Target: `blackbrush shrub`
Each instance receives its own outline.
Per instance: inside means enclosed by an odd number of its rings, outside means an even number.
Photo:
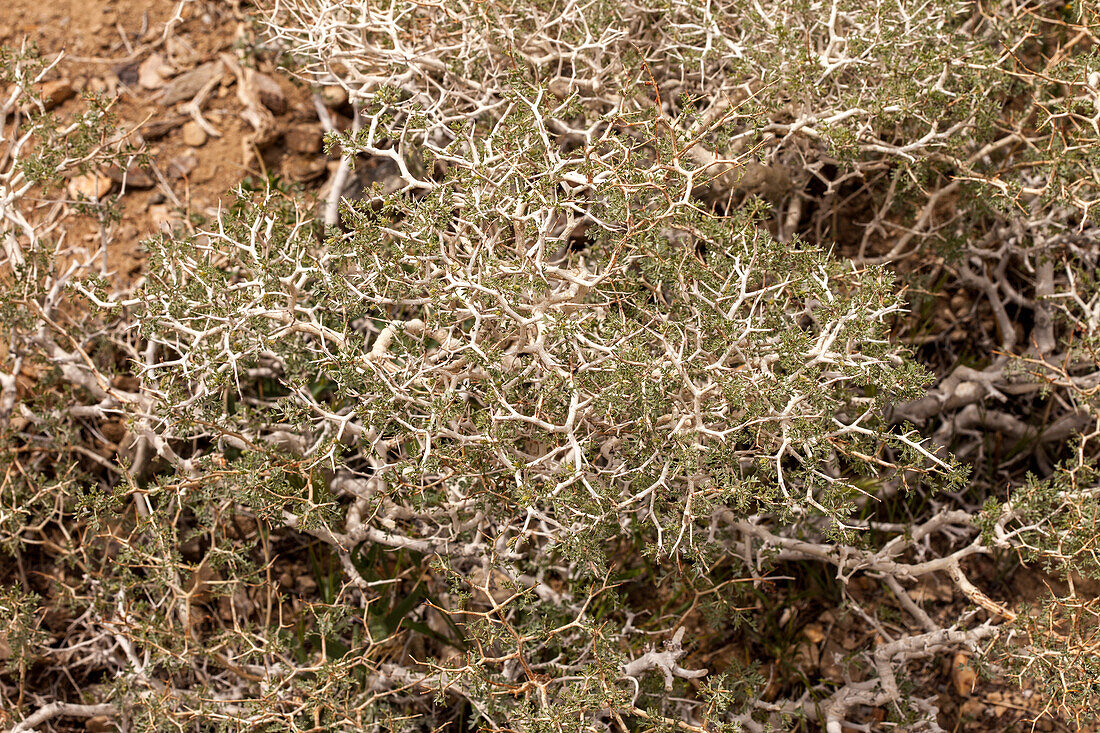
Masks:
[[[1073,584],[1094,569],[1095,291],[1089,271],[1096,92],[1090,8],[1068,17],[1062,4],[605,2],[356,6],[320,0],[289,0],[266,8],[269,34],[306,80],[345,88],[353,126],[326,139],[342,160],[319,216],[297,191],[276,185],[239,189],[236,204],[192,229],[150,240],[146,281],[126,293],[60,265],[13,213],[3,220],[14,287],[2,310],[7,334],[0,409],[8,445],[0,531],[5,553],[47,567],[36,547],[63,557],[40,598],[5,590],[24,678],[60,655],[87,693],[22,716],[97,715],[87,703],[114,703],[120,723],[139,728],[608,730],[760,730],[797,725],[836,732],[878,707],[886,724],[940,731],[943,712],[927,685],[935,657],[967,651],[1002,675],[1060,674],[1044,693],[1051,708],[1088,705],[1093,610]],[[989,310],[970,360],[934,376],[902,341],[910,272],[932,265]],[[1017,567],[1044,561],[1070,585],[1034,614],[1001,601],[972,562],[987,558]],[[371,155],[393,172],[358,200],[340,200],[346,170]],[[949,582],[966,604],[927,611],[908,584]],[[108,420],[126,423],[109,460],[84,445]],[[38,117],[13,119],[40,141],[67,133]],[[27,363],[41,368],[37,394],[20,395],[16,380]],[[24,168],[54,172],[94,161],[70,155]],[[990,436],[1011,441],[983,477]],[[63,298],[82,305],[80,318],[58,319]],[[56,607],[68,611],[64,634],[45,620]],[[854,641],[842,648],[828,636],[844,627]],[[121,372],[138,378],[133,391],[116,386]]]

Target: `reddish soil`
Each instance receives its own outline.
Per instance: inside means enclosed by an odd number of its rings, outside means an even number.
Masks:
[[[209,2],[202,0],[13,0],[0,14],[0,44],[17,47],[25,39],[35,44],[44,57],[51,58],[64,51],[63,59],[46,78],[46,82],[62,80],[76,93],[53,111],[63,117],[82,108],[81,92],[98,92],[110,99],[119,124],[152,160],[141,189],[130,187],[121,198],[122,218],[111,233],[107,268],[118,278],[129,282],[139,275],[143,259],[141,242],[164,226],[184,222],[190,214],[210,214],[231,197],[230,190],[245,177],[274,173],[292,181],[320,184],[328,173],[320,146],[320,128],[309,90],[278,71],[273,61],[254,48],[251,24],[239,2]],[[257,140],[252,126],[241,115],[247,110],[238,95],[237,78],[227,67],[201,107],[201,115],[213,131],[200,145],[185,143],[185,126],[193,117],[186,108],[193,95],[171,103],[161,100],[164,89],[189,71],[218,60],[225,54],[275,81],[285,100],[285,109],[273,104],[274,129]],[[73,216],[68,224],[70,242],[86,241],[95,248],[101,235],[94,219]],[[139,80],[142,64],[155,71],[153,87]],[[156,178],[154,168],[164,176],[167,187]],[[111,191],[119,193],[119,181],[114,181]]]

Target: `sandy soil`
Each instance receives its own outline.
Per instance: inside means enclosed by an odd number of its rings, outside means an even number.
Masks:
[[[279,71],[272,60],[256,53],[250,24],[240,3],[163,0],[12,0],[0,14],[0,44],[18,47],[25,39],[36,44],[44,57],[65,56],[46,81],[67,84],[75,93],[53,111],[64,117],[82,107],[82,93],[95,92],[108,96],[120,127],[149,155],[153,166],[127,174],[141,185],[129,187],[121,197],[122,219],[114,227],[108,252],[108,268],[116,276],[130,281],[141,272],[143,239],[194,214],[212,214],[234,186],[247,176],[261,178],[269,172],[314,189],[327,178],[328,169],[321,148],[321,130],[309,90]],[[166,101],[165,94],[189,72],[221,59],[224,54],[258,71],[278,86],[262,98],[269,104],[274,127],[260,137],[243,115],[246,111],[237,89],[237,77],[226,67],[221,68],[219,80],[201,104],[201,115],[211,131],[199,136],[188,108],[194,95]],[[81,216],[71,220],[70,240],[94,243],[100,236],[96,223]],[[121,192],[120,180],[112,181],[112,193]]]

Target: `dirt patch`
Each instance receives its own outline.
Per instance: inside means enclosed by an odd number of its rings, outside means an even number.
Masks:
[[[329,170],[321,150],[321,129],[309,89],[292,81],[254,42],[252,27],[239,3],[126,0],[15,0],[5,11],[0,26],[0,44],[17,47],[25,41],[35,44],[46,59],[65,54],[45,79],[40,91],[53,99],[54,112],[63,118],[81,110],[88,92],[106,96],[119,127],[148,159],[149,166],[97,171],[87,180],[69,181],[68,192],[71,198],[84,191],[117,197],[122,216],[103,233],[93,217],[72,217],[67,225],[69,241],[95,248],[106,238],[108,272],[128,282],[139,276],[144,257],[141,242],[159,231],[190,222],[193,214],[212,215],[231,198],[230,190],[247,176],[260,180],[272,174],[310,187],[322,184]]]

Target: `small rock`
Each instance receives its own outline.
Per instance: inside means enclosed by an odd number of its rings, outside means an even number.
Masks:
[[[252,536],[257,531],[258,523],[256,519],[247,516],[235,515],[231,525],[227,530],[231,528],[233,532],[227,532],[231,538],[238,539],[244,539]],[[204,239],[201,237],[196,238],[196,245],[204,246]]]
[[[208,559],[204,558],[192,574],[188,584],[187,592],[192,601],[202,602],[209,599],[216,583],[222,579],[220,573],[210,565]]]
[[[321,131],[317,129],[309,127],[298,127],[292,129],[285,134],[285,142],[287,146],[291,151],[302,154],[315,154],[321,151],[323,141]]]
[[[960,706],[959,711],[961,718],[973,720],[982,716],[986,706],[978,700],[974,699],[968,699]]]
[[[288,177],[292,180],[299,182],[307,182],[318,178],[327,171],[327,165],[325,159],[318,157],[310,158],[295,158],[287,161],[285,165],[285,170]]]
[[[347,101],[348,97],[346,90],[342,87],[337,85],[329,85],[322,88],[320,92],[320,97],[323,104],[328,107],[333,108],[341,106]]]
[[[186,116],[179,115],[157,120],[147,123],[142,129],[142,135],[147,140],[156,140],[164,136],[169,132],[182,125],[189,119]]]
[[[250,617],[255,609],[255,605],[251,600],[246,590],[240,587],[232,596],[232,604],[236,612],[236,617]]]
[[[969,309],[970,301],[966,295],[962,293],[955,293],[950,299],[950,306],[953,311],[960,315]]]
[[[970,656],[964,652],[957,652],[954,656],[951,669],[951,678],[954,689],[959,696],[969,696],[972,692],[977,681],[977,673],[974,668],[970,663]]]
[[[778,671],[775,662],[767,662],[762,666],[760,671],[762,676],[767,682],[759,694],[762,701],[767,702],[775,701],[782,687],[782,676]]]
[[[85,728],[88,733],[110,733],[116,730],[116,728],[109,717],[105,715],[90,717],[85,722]]]
[[[785,166],[779,165],[767,165],[756,162],[749,162],[743,167],[740,177],[736,182],[738,188],[750,193],[761,193],[768,197],[784,193],[790,189],[791,183],[790,177]]]
[[[98,171],[92,171],[71,179],[68,185],[68,191],[71,198],[75,200],[96,202],[110,191],[113,183],[110,177]]]
[[[148,189],[154,186],[155,182],[149,174],[137,166],[132,166],[124,171],[118,166],[112,165],[105,169],[105,173],[111,180],[120,185],[125,181],[126,188],[129,190],[138,189]]]
[[[190,174],[198,164],[198,158],[193,153],[189,152],[172,159],[168,165],[167,174],[169,178],[176,179],[182,178]]]
[[[88,80],[87,88],[90,92],[97,93],[103,93],[107,91],[108,85],[102,78],[94,77]]]
[[[193,537],[181,543],[179,547],[181,556],[187,561],[193,563],[197,563],[201,561],[205,554],[202,541],[197,537]]]
[[[198,167],[191,173],[190,178],[191,182],[198,184],[206,183],[213,179],[218,166],[208,163]]]
[[[351,117],[346,116],[335,110],[332,110],[331,116],[335,129],[341,132],[348,131],[352,126],[352,121]]]
[[[150,206],[148,210],[149,215],[155,230],[159,232],[170,231],[180,224],[180,220],[173,212],[169,206],[161,204]]]
[[[116,446],[120,444],[126,436],[127,433],[125,425],[120,421],[115,420],[102,423],[100,427],[101,432],[105,438]]]
[[[39,91],[46,110],[52,109],[56,107],[75,96],[76,92],[69,80],[65,79],[60,79],[44,83]]]
[[[818,644],[825,639],[825,635],[824,630],[820,624],[815,623],[811,623],[802,628],[802,635],[812,644]]]
[[[177,35],[173,34],[168,37],[165,42],[165,47],[167,58],[177,65],[189,65],[197,60],[198,55],[195,49],[188,43]]]
[[[817,671],[820,665],[821,657],[821,653],[819,647],[815,644],[804,641],[796,649],[793,659],[794,665],[801,671],[809,675]]]
[[[182,101],[191,99],[211,80],[222,73],[222,64],[219,60],[202,65],[173,79],[164,86],[160,101],[164,104],[172,104]]]
[[[158,89],[164,85],[164,77],[161,72],[161,68],[164,64],[164,59],[160,54],[154,53],[141,63],[138,69],[138,82],[141,87],[150,90]]]
[[[208,136],[205,130],[196,122],[192,120],[186,123],[182,127],[182,138],[186,145],[193,147],[200,147],[206,143]]]
[[[261,103],[275,115],[283,115],[287,109],[287,103],[286,98],[278,84],[273,78],[261,73],[254,73],[251,80],[254,85]]]
[[[906,591],[913,601],[919,604],[934,602],[949,602],[953,600],[954,594],[953,584],[936,579],[931,575],[921,577],[915,588]],[[948,328],[950,324],[945,324],[944,329]]]
[[[112,377],[111,382],[113,386],[126,392],[136,393],[141,389],[141,380],[138,376],[127,374],[120,374]]]
[[[135,61],[127,64],[120,65],[113,68],[113,72],[118,81],[128,87],[133,87],[139,84],[140,76],[139,70],[140,64]]]
[[[830,639],[824,643],[820,653],[820,672],[822,677],[829,681],[840,684],[844,682],[846,678],[851,679],[852,668],[843,661],[849,656],[844,648],[834,640]]]

